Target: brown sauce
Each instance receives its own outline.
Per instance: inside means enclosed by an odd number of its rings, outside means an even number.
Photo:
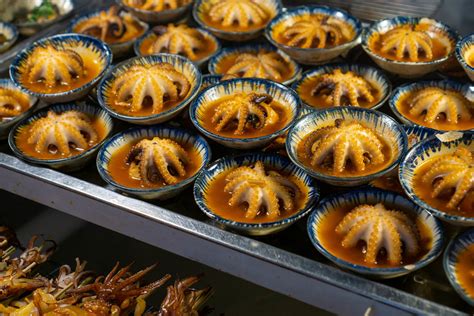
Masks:
[[[447,208],[447,204],[452,196],[445,196],[444,198],[439,196],[435,198],[432,198],[433,186],[427,184],[422,181],[422,177],[430,170],[437,159],[430,159],[415,169],[412,186],[415,193],[418,196],[428,204],[434,208],[449,214],[467,217],[474,217],[474,193],[472,190],[458,206],[457,209],[454,210]]]
[[[470,297],[474,298],[474,244],[471,244],[464,250],[460,252],[457,259],[457,263],[454,268],[456,277],[459,282],[460,286],[465,290]]]
[[[309,168],[318,172],[329,175],[343,177],[354,177],[367,175],[375,173],[387,167],[392,162],[395,155],[385,139],[379,136],[379,140],[382,142],[383,146],[381,151],[385,158],[384,162],[380,164],[366,164],[364,171],[360,172],[355,169],[350,163],[348,164],[347,163],[343,172],[334,172],[331,168],[324,165],[314,166],[311,163],[311,157],[308,157],[305,151],[305,142],[309,137],[311,133],[308,133],[300,142],[297,147],[297,153],[298,157],[303,164]]]
[[[379,255],[376,264],[365,262],[364,252],[365,242],[362,241],[358,243],[356,247],[349,248],[345,248],[341,245],[345,235],[336,233],[336,226],[341,222],[345,215],[349,213],[355,206],[351,206],[347,206],[332,210],[322,219],[316,232],[323,247],[333,255],[348,262],[362,266],[383,268],[396,267],[396,266],[390,264],[383,255]],[[416,223],[420,236],[420,251],[417,256],[413,257],[403,256],[403,265],[412,264],[419,260],[428,253],[432,246],[432,236],[429,229],[425,224],[418,220],[417,219]]]
[[[284,36],[285,31],[290,27],[296,23],[305,21],[309,21],[313,19],[319,20],[328,18],[328,15],[320,14],[303,14],[301,15],[286,19],[275,25],[272,31],[272,36],[276,42],[287,45],[291,39]],[[347,23],[341,19],[338,25],[350,31],[350,37],[341,36],[340,42],[336,43],[329,38],[325,48],[328,48],[344,44],[354,39],[355,32],[351,25]],[[330,17],[334,18],[333,16]]]
[[[201,60],[209,56],[215,52],[217,48],[217,46],[214,41],[203,35],[200,41],[206,43],[203,45],[204,49],[195,50],[196,58],[190,60],[196,61]],[[153,51],[153,44],[157,41],[158,37],[156,34],[152,34],[146,37],[142,42],[139,48],[141,55],[145,56],[149,55],[158,54]],[[183,56],[189,58],[186,53],[179,53]],[[167,53],[166,51],[158,52],[159,53]]]
[[[34,92],[38,93],[51,94],[64,92],[73,90],[81,87],[88,83],[97,77],[102,70],[103,66],[98,53],[91,52],[87,53],[85,49],[81,49],[80,54],[79,54],[82,58],[83,63],[84,67],[84,73],[82,76],[78,77],[70,84],[60,84],[53,87],[50,87],[41,81],[33,82],[28,81],[28,71],[23,67],[20,68],[20,75],[19,80],[22,86],[27,89]],[[79,53],[78,49],[75,51]],[[74,48],[71,49],[75,50]]]
[[[243,27],[238,24],[239,23],[235,23],[229,26],[225,26],[219,21],[214,22],[211,18],[209,14],[209,10],[211,9],[210,4],[207,9],[203,12],[202,17],[203,22],[210,27],[224,31],[233,32],[244,32],[257,30],[263,28],[270,20],[274,15],[269,9],[262,5],[258,4],[261,9],[266,12],[267,18],[263,19],[261,23],[249,23],[248,27]]]
[[[216,214],[226,219],[238,222],[251,223],[263,223],[270,222],[266,216],[265,212],[260,212],[255,218],[251,219],[245,217],[247,206],[246,204],[235,205],[233,206],[229,205],[229,200],[232,196],[229,192],[225,192],[224,188],[228,182],[226,179],[227,175],[235,169],[233,169],[220,173],[215,177],[210,184],[205,196],[206,202],[209,208]],[[291,175],[287,175],[288,178],[299,187],[302,198],[295,200],[295,209],[289,212],[280,207],[280,215],[275,219],[270,220],[273,221],[278,221],[289,217],[301,210],[307,204],[307,189],[299,179]],[[272,170],[266,168],[267,171]]]
[[[217,65],[216,66],[216,73],[225,75],[231,67],[235,65],[236,62],[235,62],[237,58],[245,52],[237,52],[235,53],[229,54],[221,59]],[[282,58],[281,57],[281,61],[286,65],[287,69],[285,72],[281,73],[280,72],[281,78],[280,82],[284,82],[288,80],[294,76],[295,72],[295,70],[293,66]]]
[[[327,89],[323,89],[316,94],[313,93],[313,90],[320,80],[319,76],[314,76],[316,77],[311,77],[303,81],[297,88],[297,92],[303,101],[307,104],[313,107],[320,109],[328,108],[334,106],[333,104],[327,97],[331,95],[332,90]],[[382,98],[382,94],[381,90],[374,87],[369,83],[372,89],[370,91],[374,99],[371,103],[363,97],[358,97],[359,107],[370,108],[376,105]],[[343,97],[343,102],[345,98],[346,99],[344,104],[340,105],[350,105],[349,99]]]
[[[466,48],[463,54],[467,64],[471,67],[474,67],[474,45],[470,45],[467,49]]]
[[[428,123],[424,121],[424,115],[416,116],[410,114],[410,111],[413,101],[412,101],[418,91],[413,91],[401,95],[397,103],[396,102],[396,107],[400,113],[411,121],[419,125],[438,130],[448,131],[451,130],[469,130],[474,128],[474,107],[471,101],[470,111],[472,115],[470,120],[460,118],[456,124],[450,123],[443,117],[436,118],[436,120],[432,123]]]
[[[154,188],[158,188],[168,185],[163,181],[151,184],[146,183],[140,179],[132,178],[129,174],[130,163],[127,163],[127,157],[133,146],[141,140],[138,140],[133,143],[126,144],[116,150],[111,156],[107,168],[114,181],[126,187],[143,189]],[[178,176],[179,182],[180,182],[192,176],[197,173],[202,163],[202,159],[198,152],[194,149],[192,145],[182,146],[188,154],[189,159],[189,163],[185,165],[186,174],[183,178]]]
[[[91,118],[92,122],[91,124],[98,135],[98,140],[95,142],[89,142],[89,148],[82,148],[78,147],[71,150],[69,155],[65,155],[59,152],[54,154],[49,152],[38,152],[35,148],[35,144],[29,144],[28,139],[30,136],[30,131],[32,124],[27,125],[20,128],[17,135],[16,134],[15,142],[17,146],[25,155],[33,157],[37,159],[47,160],[52,159],[61,159],[70,157],[78,155],[83,153],[89,149],[102,141],[107,135],[107,131],[105,122],[101,119]]]
[[[200,123],[201,123],[202,127],[207,130],[219,135],[230,138],[255,138],[272,134],[279,130],[283,129],[288,123],[291,118],[290,110],[288,109],[282,104],[274,100],[269,104],[279,117],[279,121],[271,125],[266,125],[262,128],[257,129],[250,126],[246,127],[243,135],[235,135],[233,129],[229,129],[218,131],[216,131],[216,124],[211,121],[217,107],[222,103],[234,97],[230,95],[218,99],[207,105]]]
[[[451,52],[450,48],[443,44],[448,40],[446,34],[440,30],[429,26],[423,26],[418,24],[416,28],[421,31],[422,30],[427,32],[431,39],[432,45],[431,49],[432,49],[433,58],[429,58],[423,54],[419,54],[419,62],[427,62],[444,58],[446,56]],[[371,50],[378,55],[387,59],[392,60],[403,62],[411,62],[410,57],[405,55],[402,59],[396,58],[396,55],[391,53],[390,51],[386,52],[382,52],[381,50],[383,46],[383,34],[378,33],[374,33],[368,40],[368,45]]]

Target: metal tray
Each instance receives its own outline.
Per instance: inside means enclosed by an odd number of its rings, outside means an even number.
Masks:
[[[431,314],[454,315],[468,313],[473,311],[455,292],[448,283],[439,259],[425,268],[412,274],[389,281],[370,280],[339,269],[317,252],[311,244],[306,232],[306,219],[302,220],[283,232],[273,236],[257,238],[248,238],[216,227],[196,206],[190,189],[177,198],[163,202],[144,202],[115,192],[101,180],[93,164],[80,172],[65,174],[45,168],[29,165],[13,156],[4,140],[0,145],[0,188],[77,217],[182,256],[191,259],[318,307],[338,314],[351,315],[392,315]],[[0,56],[0,73],[9,66],[9,57],[14,56],[18,50],[40,37],[56,33],[64,28],[68,21],[63,21],[38,35],[24,40],[8,53]],[[371,63],[359,48],[347,55],[345,61]],[[213,158],[217,158],[231,151],[212,143]],[[116,121],[115,133],[130,126]],[[84,9],[85,0],[80,0],[75,9]],[[322,190],[323,195],[334,189],[323,185]],[[96,1],[91,6],[98,7],[109,1]],[[395,86],[403,82],[396,78],[390,78]],[[454,234],[456,229],[448,227],[448,234]],[[381,111],[390,111],[384,106]],[[86,10],[94,9],[89,5]]]

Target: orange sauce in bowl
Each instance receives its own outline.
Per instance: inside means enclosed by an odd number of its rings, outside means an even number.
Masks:
[[[98,135],[98,139],[96,142],[90,141],[87,148],[82,148],[78,147],[70,150],[70,155],[65,155],[59,152],[55,153],[47,152],[38,152],[35,148],[35,144],[29,144],[28,139],[30,136],[30,131],[33,123],[20,127],[16,136],[15,141],[16,145],[21,152],[26,155],[34,158],[43,160],[60,159],[67,158],[79,155],[85,152],[98,143],[99,143],[105,138],[107,134],[107,130],[105,122],[101,119],[91,117],[91,124],[94,129]]]
[[[474,244],[472,244],[458,254],[457,263],[455,266],[455,273],[456,277],[459,282],[460,286],[466,291],[469,296],[474,298]]]
[[[237,222],[248,223],[265,223],[269,222],[265,212],[261,212],[253,219],[245,217],[247,206],[248,205],[244,204],[230,206],[229,201],[232,196],[230,192],[225,192],[224,188],[228,182],[226,179],[227,175],[236,169],[231,169],[219,174],[209,183],[209,187],[205,195],[206,204],[214,213],[223,218]],[[290,211],[285,211],[280,207],[280,215],[276,218],[271,220],[270,222],[279,221],[292,216],[304,208],[307,202],[307,189],[304,185],[298,178],[291,175],[283,175],[297,185],[301,194],[301,198],[295,200],[295,208]],[[267,171],[271,171],[271,169],[266,169]]]
[[[134,178],[129,175],[129,171],[130,163],[127,162],[127,157],[133,146],[141,140],[137,140],[136,142],[125,144],[116,150],[111,156],[107,168],[114,181],[121,185],[129,188],[146,189],[150,189],[163,187],[167,185],[164,181],[150,184],[146,183],[140,179]],[[179,181],[180,182],[195,175],[199,170],[202,164],[202,159],[199,153],[194,148],[192,145],[180,145],[184,148],[188,155],[189,160],[185,167],[186,173],[184,177],[177,176]]]
[[[341,259],[351,263],[372,268],[383,268],[398,267],[397,266],[390,264],[383,255],[379,254],[376,265],[365,261],[365,255],[364,250],[365,246],[365,242],[361,241],[354,247],[346,248],[341,245],[345,235],[336,233],[336,228],[346,214],[347,214],[355,207],[354,205],[340,208],[329,211],[324,218],[322,218],[316,232],[322,246],[333,255]],[[416,224],[420,235],[420,250],[416,256],[412,257],[405,255],[402,256],[404,265],[416,263],[428,253],[432,246],[432,240],[433,238],[429,229],[424,223],[419,220],[416,220]]]
[[[116,96],[113,94],[110,95],[107,105],[116,112],[124,115],[138,117],[143,117],[161,113],[171,109],[178,105],[178,104],[186,98],[182,98],[176,101],[170,101],[172,100],[165,101],[163,105],[163,109],[159,112],[153,114],[153,109],[151,105],[149,107],[146,103],[141,109],[133,112],[128,110],[128,108],[121,106],[117,104]]]

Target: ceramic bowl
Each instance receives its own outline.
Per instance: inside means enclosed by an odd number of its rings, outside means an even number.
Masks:
[[[201,91],[210,86],[217,84],[221,81],[222,77],[222,75],[218,75],[206,74],[207,75],[203,75],[202,78]]]
[[[205,30],[200,28],[196,28],[197,31],[201,33],[204,38],[209,41],[212,42],[215,47],[215,50],[207,56],[201,59],[192,61],[199,67],[203,67],[207,61],[218,53],[221,49],[221,45],[217,38],[209,32]],[[149,55],[143,53],[141,48],[144,41],[148,40],[152,37],[157,35],[151,30],[134,43],[134,51],[137,56],[144,56]]]
[[[343,54],[347,53],[350,49],[359,44],[362,27],[360,21],[343,10],[332,8],[325,6],[300,6],[283,11],[272,20],[267,26],[265,30],[265,36],[273,45],[277,47],[299,63],[307,65],[316,65],[328,62]],[[296,17],[308,14],[322,14],[332,16],[342,20],[352,26],[355,33],[354,38],[350,41],[341,45],[328,48],[304,48],[289,46],[276,41],[273,34],[276,26],[282,23],[289,24],[293,23]]]
[[[370,108],[372,109],[376,109],[382,106],[386,101],[390,95],[391,91],[391,83],[385,74],[377,68],[363,65],[353,64],[331,64],[317,67],[304,73],[303,74],[300,80],[296,81],[291,87],[297,92],[301,99],[304,106],[311,110],[318,110],[318,108],[307,103],[300,93],[300,87],[306,82],[314,78],[328,73],[332,73],[335,69],[341,69],[344,73],[350,71],[363,78],[370,83],[372,87],[376,88],[380,92],[380,100]]]
[[[469,229],[458,235],[453,239],[449,243],[444,253],[443,260],[443,265],[445,273],[450,283],[455,290],[469,305],[474,306],[474,297],[467,292],[463,287],[456,273],[459,255],[470,247],[471,247],[474,242],[474,229]]]
[[[99,40],[89,36],[74,34],[61,34],[46,38],[35,42],[30,46],[19,53],[10,66],[9,71],[10,77],[15,84],[28,94],[35,96],[47,103],[58,103],[67,102],[79,99],[87,95],[100,79],[106,72],[112,61],[112,54],[110,48],[104,43]],[[79,87],[68,91],[55,93],[40,93],[32,91],[22,86],[20,78],[22,66],[30,56],[37,46],[52,45],[58,47],[66,46],[79,47],[99,53],[98,65],[101,69],[98,75],[90,81]]]
[[[16,41],[18,38],[19,34],[18,30],[16,26],[10,23],[4,22],[0,22],[0,35],[3,35],[6,39],[6,41],[1,44],[0,45],[0,53],[7,51]]]
[[[104,111],[95,105],[89,104],[82,102],[77,103],[55,104],[39,110],[21,121],[11,129],[8,139],[9,146],[15,155],[29,163],[70,172],[78,170],[82,168],[95,157],[95,154],[111,133],[113,126],[112,118]],[[103,122],[104,126],[104,138],[94,146],[80,154],[66,158],[54,159],[39,159],[26,154],[16,145],[16,138],[20,130],[35,121],[43,117],[45,117],[50,110],[58,113],[70,110],[73,110],[85,113]]]
[[[161,11],[156,11],[144,10],[132,7],[127,5],[121,0],[116,0],[116,2],[140,20],[154,25],[157,24],[165,24],[175,22],[179,22],[183,21],[187,18],[187,14],[190,10],[192,6],[192,1],[185,5],[174,9],[165,10]]]
[[[18,28],[20,33],[25,36],[31,36],[44,29],[58,22],[68,16],[73,12],[75,6],[73,0],[50,0],[51,3],[58,9],[59,13],[57,17],[53,19],[40,22],[36,22],[32,21],[30,22],[24,21],[25,22],[20,22],[12,21]],[[19,6],[14,6],[11,10],[17,11],[21,11],[25,10],[30,12],[34,9],[42,4],[44,0],[16,0]],[[18,12],[12,12],[12,15],[15,16]]]
[[[378,66],[384,70],[402,77],[411,78],[421,77],[440,68],[450,58],[454,51],[454,46],[460,36],[452,29],[448,26],[438,21],[426,18],[412,17],[396,17],[394,18],[381,20],[374,22],[368,30],[362,34],[362,46],[364,50]],[[428,21],[435,27],[443,31],[449,40],[451,47],[450,52],[444,57],[436,60],[425,62],[408,62],[391,60],[381,56],[372,51],[369,45],[369,41],[372,36],[377,33],[381,33],[382,34],[398,26],[409,24],[415,25],[420,23],[422,21]]]
[[[148,24],[145,23],[132,16],[131,17],[133,22],[137,23],[141,26],[143,30],[141,34],[136,37],[124,42],[112,43],[107,43],[111,50],[113,54],[114,58],[122,57],[132,52],[133,48],[135,42],[147,32],[149,28]],[[69,25],[68,32],[73,33],[79,33],[74,29],[79,25],[90,18],[98,16],[102,12],[103,12],[109,9],[105,8],[92,12],[93,13],[86,14],[74,19]],[[123,16],[130,15],[129,13],[123,11],[118,14],[123,17]]]
[[[25,111],[19,115],[14,117],[3,120],[0,117],[0,140],[6,138],[12,126],[13,126],[17,123],[24,118],[28,116],[34,111],[38,104],[38,100],[36,97],[25,94],[29,99],[29,108]],[[19,90],[13,83],[10,79],[0,79],[0,89]],[[23,93],[25,92],[20,91]]]
[[[99,103],[110,115],[116,118],[130,123],[142,125],[148,125],[161,123],[169,120],[177,115],[186,108],[190,101],[194,99],[200,88],[201,84],[201,74],[198,68],[189,60],[179,55],[165,54],[146,56],[132,58],[114,67],[102,80],[99,85],[97,94]],[[119,113],[110,106],[108,92],[115,78],[134,65],[153,64],[170,63],[174,68],[185,76],[191,84],[187,97],[175,106],[169,109],[159,113],[145,116],[132,116]]]
[[[224,73],[219,65],[223,61],[234,55],[236,59],[240,54],[250,53],[255,55],[262,51],[267,52],[277,52],[281,57],[288,65],[288,69],[285,70],[289,72],[289,78],[285,81],[280,83],[288,85],[298,79],[301,74],[301,69],[299,65],[295,62],[287,55],[276,48],[270,45],[266,44],[248,45],[231,47],[223,49],[209,61],[208,69],[211,74],[217,74],[224,75]]]
[[[423,200],[416,194],[412,185],[415,172],[418,166],[422,165],[426,160],[445,154],[454,152],[458,146],[462,145],[474,152],[474,132],[470,131],[471,132],[464,132],[461,138],[451,141],[443,142],[437,137],[431,137],[414,146],[405,156],[399,167],[399,174],[400,182],[406,194],[417,204],[421,207],[427,210],[437,217],[447,222],[457,226],[474,226],[474,217],[467,217],[450,214],[439,210],[431,206]]]
[[[455,54],[456,58],[463,68],[471,81],[474,81],[474,34],[470,34],[459,41],[456,45],[455,50]]]
[[[407,149],[408,140],[405,132],[401,126],[392,118],[380,112],[372,110],[352,107],[338,107],[313,112],[298,120],[289,131],[286,142],[286,149],[291,160],[310,175],[319,180],[335,186],[355,186],[367,183],[393,170],[402,159]],[[378,135],[383,135],[393,154],[392,160],[388,166],[381,170],[371,174],[361,176],[347,177],[342,177],[321,173],[310,168],[300,161],[297,151],[298,145],[304,137],[313,131],[328,126],[333,126],[336,119],[345,119],[359,122],[368,127],[373,129]]]
[[[437,219],[425,210],[401,195],[392,192],[375,189],[362,189],[328,197],[322,200],[312,213],[308,219],[307,228],[310,240],[318,251],[327,258],[340,267],[366,276],[385,279],[398,277],[415,271],[427,265],[436,259],[442,253],[444,242],[444,237],[442,225]],[[318,230],[322,222],[328,214],[338,208],[345,207],[357,206],[361,204],[376,204],[381,202],[389,209],[397,209],[405,212],[413,216],[424,224],[432,237],[432,242],[431,249],[418,261],[413,264],[405,265],[398,267],[389,267],[385,268],[369,267],[349,262],[334,255],[328,250],[324,246],[319,236]]]
[[[211,0],[195,0],[193,10],[193,17],[196,22],[203,28],[209,31],[217,37],[224,40],[237,42],[241,42],[250,40],[259,37],[263,32],[265,28],[265,25],[260,28],[254,30],[244,31],[228,31],[224,30],[208,25],[203,17],[206,12],[211,5],[215,3]],[[284,9],[280,0],[256,0],[255,2],[263,5],[267,8],[269,12],[274,18],[277,14]]]
[[[190,119],[196,128],[207,137],[218,143],[230,148],[247,149],[262,147],[269,144],[274,139],[279,136],[284,134],[291,126],[294,120],[298,117],[300,109],[300,102],[299,98],[293,90],[281,84],[269,80],[253,78],[240,78],[223,81],[211,86],[200,92],[190,107]],[[237,92],[248,92],[264,93],[270,95],[274,100],[287,107],[290,113],[290,118],[287,124],[281,129],[269,135],[251,138],[237,138],[225,137],[205,129],[202,125],[202,119],[207,105],[220,98],[226,96],[231,95]]]
[[[315,182],[307,174],[297,167],[287,158],[276,154],[260,153],[250,153],[241,155],[225,157],[217,160],[201,172],[194,185],[194,194],[195,200],[200,209],[209,217],[214,220],[216,224],[247,235],[259,236],[276,233],[286,228],[309,213],[317,202],[319,198],[319,192]],[[308,190],[307,201],[302,209],[298,212],[287,218],[273,222],[263,223],[245,223],[227,219],[222,217],[209,208],[206,198],[207,192],[212,181],[217,176],[223,172],[238,167],[252,164],[260,160],[265,166],[269,166],[273,169],[283,174],[291,174],[297,177],[300,181]]]
[[[99,174],[103,180],[119,191],[144,199],[149,200],[155,199],[162,200],[168,199],[178,195],[184,190],[191,185],[200,172],[209,162],[211,158],[211,150],[208,144],[204,138],[198,135],[182,129],[161,125],[149,127],[136,127],[117,134],[107,140],[97,155],[97,167]],[[169,138],[182,145],[192,145],[200,157],[202,162],[198,171],[192,176],[174,185],[169,185],[158,188],[133,188],[127,187],[115,181],[109,171],[108,166],[111,156],[125,144],[133,143],[146,138],[150,139],[155,137]]]
[[[471,103],[474,102],[474,87],[470,87],[469,85],[465,85],[451,80],[442,80],[440,81],[423,81],[401,85],[394,90],[389,100],[389,105],[392,111],[399,120],[405,124],[412,125],[419,125],[411,120],[400,112],[399,107],[400,100],[408,93],[411,93],[415,91],[430,87],[437,87],[444,90],[453,90],[459,92],[467,98]],[[433,128],[430,128],[426,126],[422,126],[428,129],[435,131],[440,131]]]

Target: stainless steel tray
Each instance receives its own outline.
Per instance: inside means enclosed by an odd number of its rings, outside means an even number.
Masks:
[[[83,171],[68,175],[45,168],[29,165],[13,156],[4,140],[0,145],[0,188],[77,217],[236,276],[326,310],[342,315],[402,315],[423,314],[452,315],[472,313],[472,309],[460,299],[449,284],[444,274],[440,259],[420,271],[398,279],[386,281],[371,280],[340,270],[318,253],[311,244],[306,232],[306,220],[302,220],[287,230],[274,236],[259,238],[248,238],[218,228],[199,210],[194,202],[191,190],[187,191],[178,198],[164,202],[148,203],[115,192],[100,179],[93,164]],[[64,21],[34,36],[24,40],[8,53],[0,55],[0,73],[8,68],[10,58],[20,49],[40,37],[56,33],[64,29],[69,21]],[[89,3],[85,0],[77,0],[76,13],[85,8],[91,10],[110,1],[96,1]],[[216,158],[229,151],[213,144],[213,156]],[[357,50],[347,57],[348,61],[359,60],[365,57]],[[129,126],[116,122],[116,132]],[[14,211],[0,207],[0,212]],[[329,189],[322,187],[323,194]]]

